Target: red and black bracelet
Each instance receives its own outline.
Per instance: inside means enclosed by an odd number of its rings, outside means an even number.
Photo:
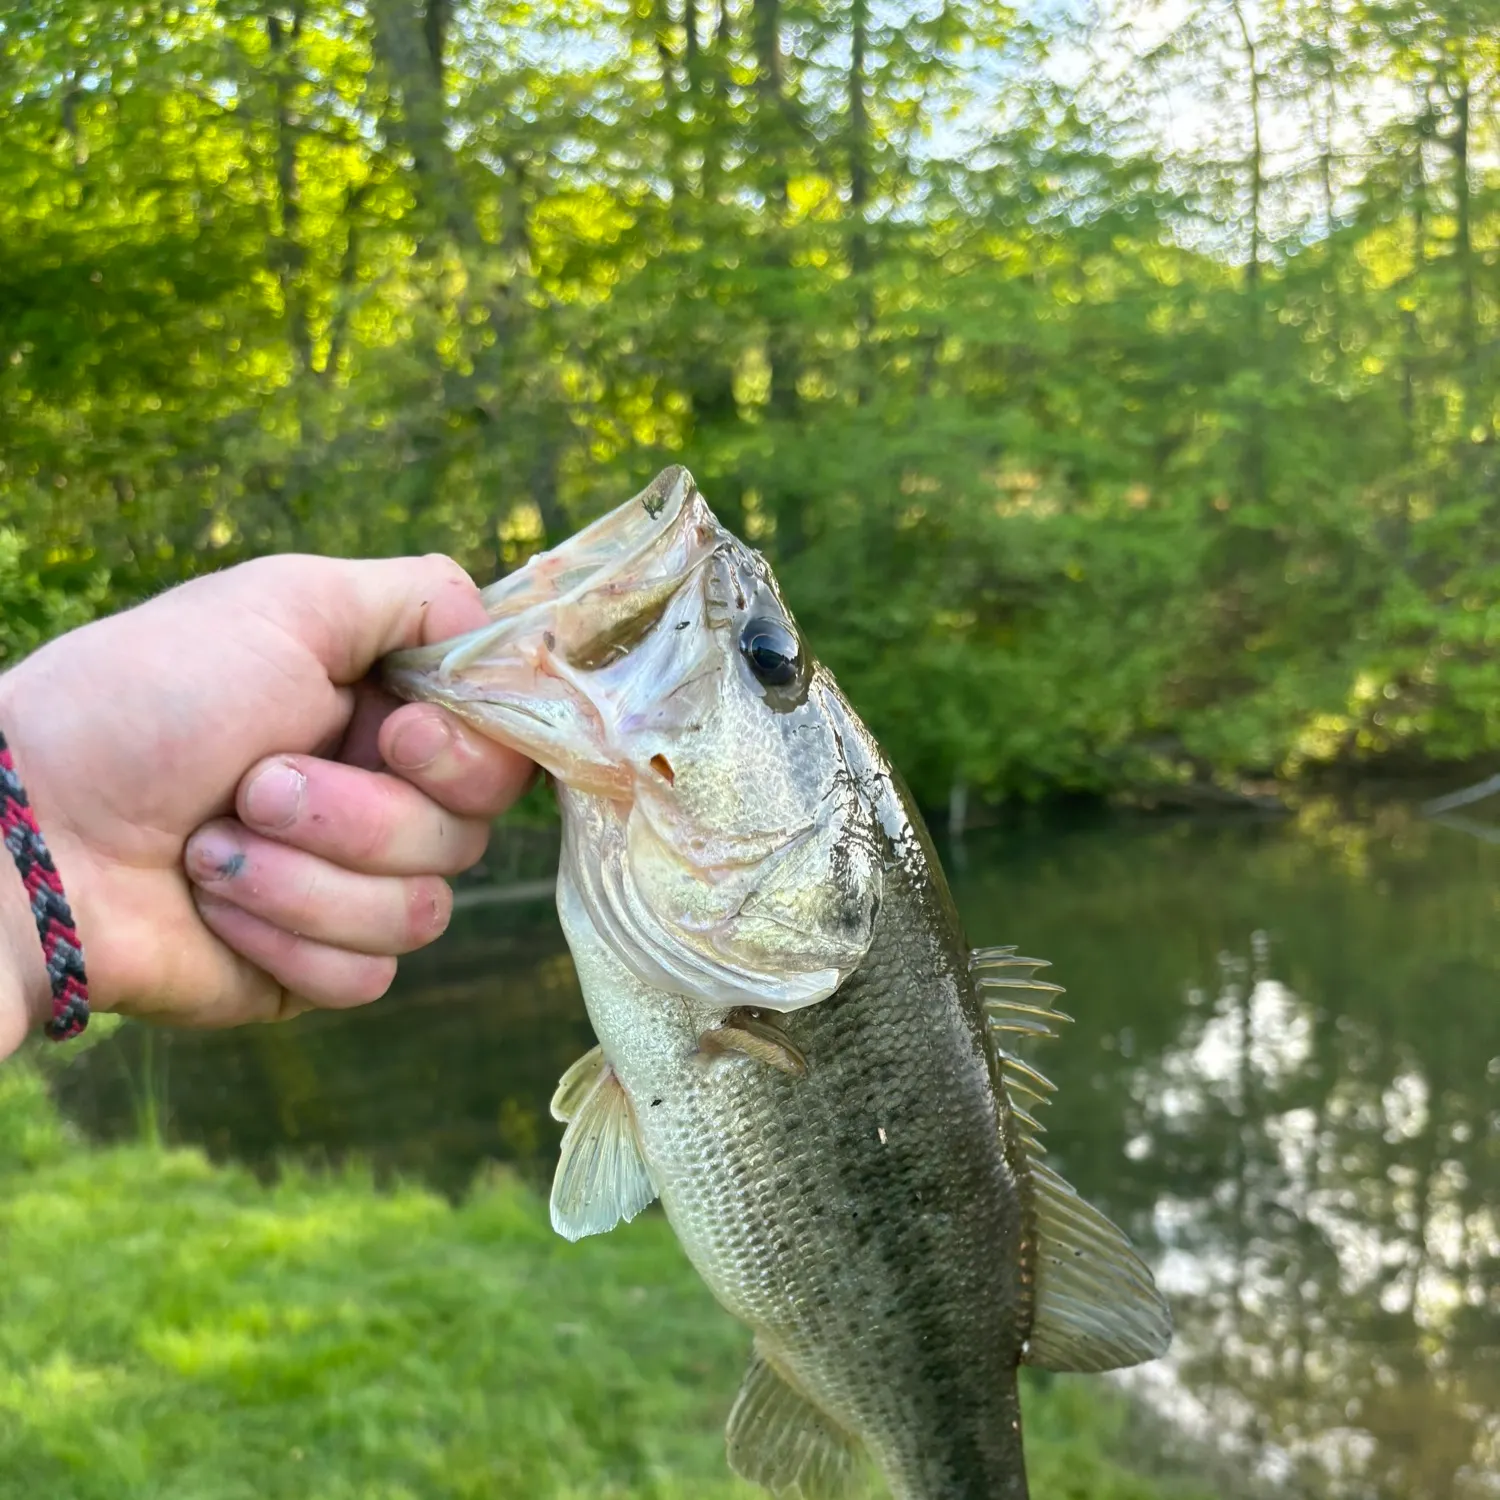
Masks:
[[[84,954],[62,883],[30,807],[4,736],[0,733],[0,834],[21,876],[40,938],[52,996],[52,1014],[44,1029],[48,1037],[59,1042],[77,1036],[88,1025],[89,1011]]]

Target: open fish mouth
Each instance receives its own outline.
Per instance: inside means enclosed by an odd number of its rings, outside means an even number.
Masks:
[[[384,683],[401,698],[438,702],[491,736],[509,744],[579,790],[615,797],[628,794],[630,773],[611,745],[612,727],[582,679],[624,657],[653,630],[672,601],[699,576],[716,551],[736,543],[713,516],[687,469],[678,465],[663,472],[641,493],[482,592],[491,624],[447,642],[393,653],[383,664]]]
[[[764,561],[719,524],[684,468],[668,469],[642,493],[485,592],[491,623],[455,640],[395,654],[384,663],[387,684],[402,697],[435,702],[542,765],[557,781],[564,814],[563,887],[575,891],[594,930],[645,986],[715,1005],[792,1010],[828,997],[863,955],[870,938],[882,877],[867,827],[869,810],[844,766],[837,724]]]
[[[728,537],[712,516],[687,469],[677,465],[660,473],[646,489],[556,547],[531,559],[524,567],[484,589],[482,597],[493,622],[521,619],[532,609],[592,595],[618,590],[625,594],[647,576],[663,577],[690,572],[707,553],[692,547],[694,529],[712,533],[701,538],[710,550]]]

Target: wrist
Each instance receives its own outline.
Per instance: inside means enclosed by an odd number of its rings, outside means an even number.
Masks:
[[[32,1031],[40,1031],[51,1009],[50,987],[36,925],[22,880],[8,853],[0,850],[0,1059],[14,1052]]]
[[[68,904],[26,794],[27,757],[7,741],[15,678],[9,673],[0,678],[0,838],[6,847],[0,851],[0,1059],[17,1049],[31,1031],[45,1028],[59,1036],[74,1035],[87,1020],[86,983]],[[66,1021],[54,1017],[55,1005],[66,1001]],[[54,1000],[54,973],[61,988]],[[47,914],[44,934],[38,912]]]

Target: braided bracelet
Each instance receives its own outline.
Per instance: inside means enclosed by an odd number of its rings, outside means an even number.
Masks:
[[[89,1010],[83,950],[59,876],[23,790],[4,736],[0,733],[0,832],[25,886],[41,942],[51,991],[52,1013],[44,1029],[48,1037],[59,1042],[76,1036],[88,1026]]]

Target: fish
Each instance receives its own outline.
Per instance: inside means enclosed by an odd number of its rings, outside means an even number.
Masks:
[[[1100,1372],[1153,1359],[1170,1346],[1171,1314],[1149,1271],[1123,1232],[1043,1160],[1038,1114],[1055,1090],[1029,1059],[1028,1045],[1066,1020],[1043,963],[1008,947],[970,948],[931,839],[899,775],[800,633],[766,560],[719,523],[686,468],[667,468],[640,494],[483,592],[491,623],[462,637],[387,657],[383,676],[399,697],[434,702],[541,765],[554,782],[563,824],[556,904],[598,1043],[560,1078],[551,1111],[565,1126],[549,1207],[554,1228],[569,1239],[606,1232],[659,1201],[687,1257],[718,1301],[754,1335],[747,1371],[727,1417],[726,1456],[734,1471],[780,1498],[840,1500],[866,1492],[871,1462],[896,1500],[1026,1500],[1019,1368]]]

